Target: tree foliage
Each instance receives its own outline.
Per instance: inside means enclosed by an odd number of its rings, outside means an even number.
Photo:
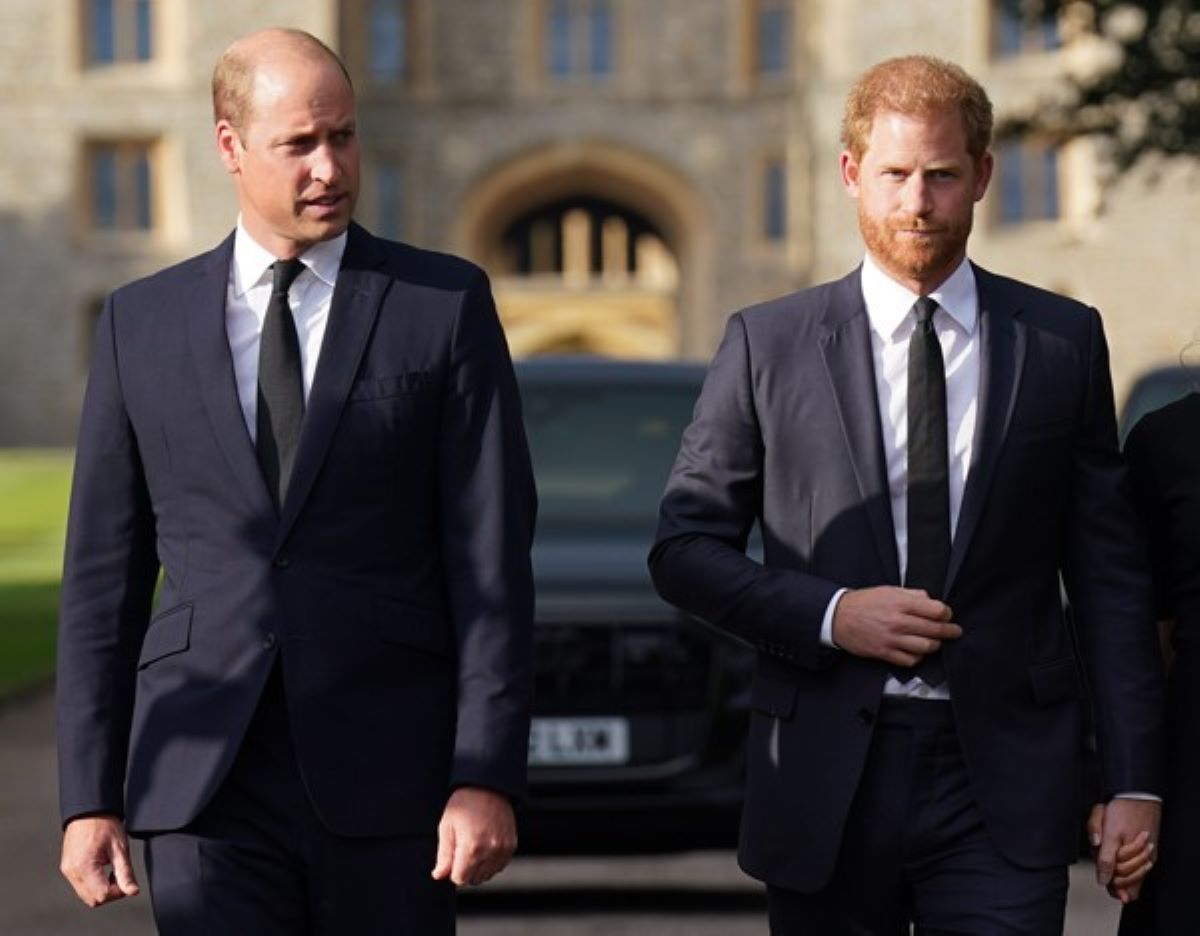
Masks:
[[[1093,133],[1106,141],[1116,167],[1124,171],[1147,153],[1200,156],[1200,10],[1194,0],[1014,0],[1025,17],[1057,17],[1064,43],[1061,53],[1068,78],[1065,86],[1042,100],[1035,112],[1015,117],[1002,127],[1002,132],[1038,131],[1062,140]]]

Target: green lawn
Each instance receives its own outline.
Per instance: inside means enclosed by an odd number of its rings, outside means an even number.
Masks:
[[[0,696],[46,678],[53,669],[55,625],[72,453],[60,451],[0,450]]]

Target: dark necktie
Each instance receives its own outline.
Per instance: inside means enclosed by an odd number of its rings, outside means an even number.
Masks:
[[[938,303],[927,297],[920,297],[914,306],[917,323],[909,344],[907,417],[908,435],[907,545],[906,587],[925,590],[933,598],[941,599],[949,562],[951,539],[950,531],[945,372],[941,349],[933,322]],[[916,666],[898,674],[903,680],[915,675],[933,687],[946,679],[940,651],[922,659]]]
[[[299,259],[292,259],[273,263],[273,286],[261,336],[259,359],[256,428],[256,450],[263,475],[277,508],[283,504],[300,434],[304,411],[303,381],[298,337],[288,298],[288,292],[294,280],[305,267]]]

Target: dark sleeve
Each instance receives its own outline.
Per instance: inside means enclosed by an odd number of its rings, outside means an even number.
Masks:
[[[1147,539],[1154,590],[1155,619],[1164,620],[1172,617],[1170,581],[1171,576],[1170,553],[1170,530],[1163,497],[1164,487],[1155,455],[1162,438],[1162,426],[1151,414],[1139,421],[1130,434],[1126,442],[1125,455],[1129,470],[1133,501]]]
[[[1149,571],[1140,526],[1134,514],[1125,467],[1117,446],[1115,413],[1106,342],[1098,314],[1092,309],[1085,351],[1083,408],[1074,447],[1072,481],[1067,508],[1063,578],[1077,623],[1079,642],[1091,688],[1103,791],[1107,796],[1124,791],[1164,794],[1163,679],[1154,624]]]
[[[485,786],[518,799],[524,797],[532,689],[533,588],[530,556],[536,509],[536,497],[515,376],[486,277],[479,271],[464,294],[451,344],[450,387],[444,410],[440,452],[442,551],[457,645],[458,710],[452,786]]]
[[[110,296],[100,317],[79,434],[70,506],[59,614],[56,693],[61,815],[64,821],[86,813],[124,813],[123,790],[139,648],[147,625],[158,566],[155,548],[155,526],[136,442],[123,400],[118,363],[115,302]]]
[[[750,351],[742,315],[733,315],[707,375],[691,424],[686,430],[661,503],[657,540],[648,559],[656,590],[669,602],[756,645],[760,650],[812,669],[827,664],[833,654],[820,643],[820,627],[827,607],[838,585],[799,571],[760,564],[745,554],[748,536],[760,512],[763,492],[764,442],[753,399]]]

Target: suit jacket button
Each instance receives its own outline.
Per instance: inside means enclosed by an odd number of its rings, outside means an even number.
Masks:
[[[871,710],[864,708],[859,710],[856,717],[861,724],[865,726],[869,726],[873,724],[874,718],[874,714]]]
[[[290,558],[286,556],[278,556],[273,561],[273,567],[280,569],[287,569],[290,565]]]
[[[268,632],[264,637],[262,642],[263,648],[269,650],[275,647],[277,640],[276,636],[274,632]]]

